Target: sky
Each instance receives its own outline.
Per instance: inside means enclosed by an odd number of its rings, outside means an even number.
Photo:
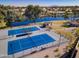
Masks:
[[[0,0],[0,4],[6,5],[17,6],[22,6],[33,5],[46,6],[79,6],[79,0]]]

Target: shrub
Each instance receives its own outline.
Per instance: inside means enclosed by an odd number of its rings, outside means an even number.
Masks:
[[[7,26],[11,26],[11,22],[9,21],[7,21],[6,24]]]
[[[71,26],[67,25],[63,25],[63,27],[69,28]]]
[[[55,54],[55,57],[60,57],[60,53],[59,52],[56,56]]]
[[[43,57],[47,58],[50,56],[46,55]]]
[[[60,50],[58,48],[54,50],[54,52],[58,52]]]
[[[6,27],[7,26],[3,27],[0,27],[0,29],[5,29]]]

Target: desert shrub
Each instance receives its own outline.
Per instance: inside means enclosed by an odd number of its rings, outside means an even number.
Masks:
[[[50,56],[46,55],[43,57],[47,58]]]
[[[60,50],[58,48],[54,50],[54,52],[58,52]]]

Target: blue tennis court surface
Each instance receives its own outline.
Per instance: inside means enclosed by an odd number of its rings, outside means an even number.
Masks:
[[[33,20],[29,20],[29,19],[22,22],[13,22],[12,21],[11,26],[17,26],[28,25],[26,24],[37,22],[35,23],[40,22],[50,21],[57,20],[64,20],[64,17],[44,17],[42,18],[38,18]],[[71,17],[69,17],[68,20],[71,20]]]
[[[8,55],[12,54],[25,50],[35,47],[46,44],[52,42],[56,41],[48,35],[46,34],[40,34],[42,35],[38,35],[30,37],[17,40],[11,41],[8,42]]]
[[[11,26],[17,26],[28,25],[26,24],[37,22],[35,23],[39,22],[43,22],[56,20],[65,20],[64,16],[63,18],[62,16],[60,17],[50,17],[46,16],[48,17],[39,18],[32,20],[30,20],[28,19],[22,22],[13,22],[12,21]],[[68,17],[68,18],[65,19],[69,20],[73,20],[71,19],[74,18],[75,20],[75,18],[79,19],[79,17]]]
[[[9,30],[8,33],[9,37],[11,35],[21,34],[19,33],[26,33],[23,31],[31,31],[29,32],[40,30],[36,27],[28,27],[30,28],[25,28],[12,30]]]

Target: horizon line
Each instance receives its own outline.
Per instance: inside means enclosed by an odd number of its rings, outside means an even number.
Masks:
[[[69,6],[79,6],[79,5],[50,5],[46,6],[42,5],[39,5],[38,6],[43,7],[48,7],[59,6],[57,7],[64,6],[62,7]],[[0,5],[9,6],[20,7],[27,7],[29,5],[24,6],[20,5],[10,5],[0,4]],[[28,4],[30,5],[37,6],[32,4]]]

